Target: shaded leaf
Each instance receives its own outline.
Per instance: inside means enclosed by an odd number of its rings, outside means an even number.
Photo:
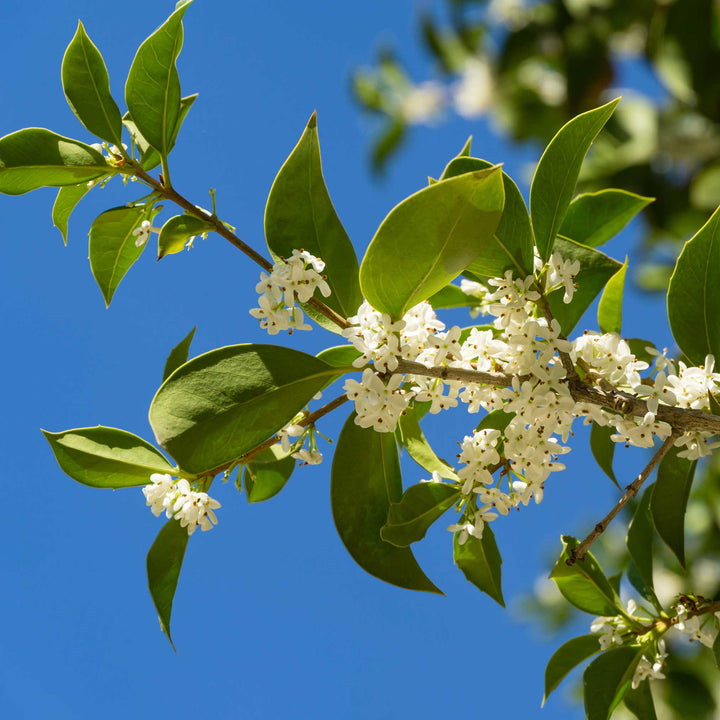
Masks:
[[[196,329],[196,325],[184,339],[179,342],[171,351],[166,361],[162,378],[164,382],[173,372],[187,361],[190,347]]]
[[[590,437],[590,443],[592,454],[599,466],[618,488],[620,487],[613,470],[613,462],[614,452],[616,444],[610,439],[612,434],[616,432],[614,427],[601,426],[593,421]]]
[[[634,565],[645,586],[654,593],[653,574],[653,551],[652,546],[654,534],[654,529],[650,506],[655,484],[646,488],[639,503],[637,504],[633,518],[628,528],[626,544]]]
[[[400,548],[381,540],[380,532],[387,519],[390,503],[399,501],[402,493],[401,471],[393,433],[377,433],[371,428],[362,428],[354,423],[355,413],[352,413],[344,425],[338,440],[331,471],[331,502],[335,526],[344,545],[355,561],[368,573],[391,584],[410,589],[440,593],[437,587],[426,577],[409,548]]]
[[[543,706],[550,695],[570,672],[581,663],[596,653],[600,652],[599,636],[595,634],[588,634],[571,639],[558,648],[549,660],[545,670],[545,678]]]
[[[174,473],[174,469],[157,449],[138,436],[120,429],[98,426],[87,428],[80,428],[54,433],[42,431],[52,450],[61,469],[73,479],[82,484],[100,488],[117,488],[142,486],[150,483],[150,475],[154,473]]]
[[[246,344],[220,348],[196,357],[176,370],[161,386],[151,404],[149,418],[158,443],[176,459],[183,470],[196,474],[208,472],[238,458],[268,438],[285,425],[331,380],[342,372],[305,353],[279,346]]]
[[[578,115],[563,126],[548,145],[539,162],[533,178],[530,193],[530,213],[537,248],[540,255],[544,260],[549,259],[557,236],[572,198],[583,161],[593,141],[612,114],[619,101],[617,99],[605,105]]]
[[[440,477],[457,481],[459,480],[454,470],[448,463],[437,456],[424,435],[420,426],[418,414],[416,408],[408,408],[405,414],[400,417],[398,424],[401,442],[408,451],[409,455],[422,467],[430,473],[437,472]]]
[[[427,187],[404,200],[391,211],[381,224],[368,249],[360,269],[360,283],[364,295],[373,307],[398,319],[411,307],[439,291],[466,268],[489,247],[501,216],[504,196],[500,170],[496,168],[468,173]]]
[[[640,720],[657,720],[652,694],[649,682],[645,681],[640,683],[636,689],[631,688],[626,691],[623,697],[623,701],[628,709]]]
[[[502,559],[495,540],[494,534],[489,526],[485,524],[481,540],[470,534],[464,544],[459,544],[459,533],[454,534],[453,548],[455,562],[468,581],[501,605],[505,607],[501,584],[501,571]]]
[[[58,228],[63,237],[64,244],[67,245],[68,220],[72,212],[79,202],[90,189],[86,182],[78,185],[72,185],[61,187],[58,192],[52,211],[52,217],[54,226]]]
[[[287,456],[269,461],[262,459],[259,463],[256,457],[244,467],[243,480],[246,496],[249,503],[262,502],[275,496],[284,488],[294,469],[296,462],[294,458]],[[268,457],[273,455],[274,446],[263,453]]]
[[[605,651],[588,666],[583,675],[585,706],[587,720],[607,720],[620,702],[631,684],[635,668],[640,658],[640,649],[628,646],[624,646]]]

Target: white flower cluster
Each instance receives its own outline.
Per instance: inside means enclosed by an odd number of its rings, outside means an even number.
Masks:
[[[307,415],[304,411],[299,413],[283,428],[277,434],[282,452],[300,461],[302,465],[316,465],[322,463],[323,457],[322,453],[318,450],[315,436],[316,432],[313,427],[300,424]],[[303,447],[306,439],[309,439],[309,447]],[[319,392],[314,399],[319,399],[323,396]],[[299,438],[291,442],[290,438]]]
[[[296,302],[304,303],[309,301],[317,288],[324,297],[329,297],[331,290],[321,273],[326,264],[320,259],[303,250],[294,249],[290,258],[275,263],[270,274],[262,273],[256,291],[260,293],[259,302],[260,307],[251,309],[249,314],[260,320],[260,326],[272,335],[284,330],[312,330],[311,326],[305,322],[302,310],[296,306]]]
[[[664,679],[665,675],[661,672],[664,666],[667,655],[664,640],[659,640],[657,647],[657,652],[652,661],[645,655],[642,656],[636,667],[632,681],[632,688],[637,689],[642,681],[649,679]]]
[[[164,511],[168,519],[173,518],[179,521],[181,526],[187,528],[188,535],[192,535],[199,525],[203,531],[209,530],[218,522],[213,510],[221,507],[220,503],[207,495],[207,493],[194,491],[187,480],[181,478],[176,481],[168,474],[153,473],[150,477],[151,483],[142,488],[146,499],[146,503],[157,518]]]

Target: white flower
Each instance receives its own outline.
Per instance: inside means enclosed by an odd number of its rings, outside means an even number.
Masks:
[[[400,99],[400,114],[407,123],[413,125],[428,124],[437,119],[443,108],[445,100],[442,87],[437,83],[429,81],[419,85],[410,87]]]
[[[580,270],[580,260],[571,261],[564,260],[559,252],[553,252],[548,263],[548,272],[546,286],[546,291],[559,287],[564,286],[565,292],[563,302],[567,304],[571,302],[575,290],[575,286],[573,280]]]
[[[652,663],[644,654],[636,667],[632,682],[632,688],[637,689],[642,681],[646,679],[664,679],[665,675],[661,671],[664,665],[667,654],[665,650],[665,643],[663,639],[658,642],[658,651]]]
[[[152,232],[159,233],[161,229],[153,227],[150,221],[144,220],[141,225],[132,231],[132,234],[136,237],[135,242],[136,247],[141,247],[146,244]]]
[[[292,457],[308,465],[316,465],[322,463],[323,457],[322,453],[316,450],[309,450],[304,448],[294,453],[293,452]]]
[[[182,527],[187,527],[188,535],[192,535],[199,525],[203,531],[209,530],[218,522],[213,510],[222,506],[219,502],[211,498],[204,492],[198,492],[191,490],[189,483],[186,479],[180,479],[177,484],[177,492],[171,509],[173,517],[179,521]]]
[[[455,109],[459,115],[467,119],[474,119],[484,114],[490,106],[494,95],[494,83],[491,69],[487,61],[481,58],[470,58],[465,62],[460,80],[454,87],[452,92]]]
[[[168,474],[163,474],[155,473],[150,476],[151,484],[144,487],[142,491],[146,498],[146,504],[151,507],[152,513],[157,517],[168,508],[165,502],[166,497],[175,493],[176,487],[172,477]]]

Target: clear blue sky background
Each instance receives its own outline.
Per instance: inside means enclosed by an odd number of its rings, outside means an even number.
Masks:
[[[145,555],[163,522],[150,514],[139,489],[111,492],[79,486],[61,473],[40,431],[102,424],[126,429],[152,440],[147,411],[169,350],[197,324],[194,355],[227,344],[268,341],[247,312],[255,299],[256,267],[224,241],[213,236],[190,252],[155,263],[151,246],[123,282],[107,311],[87,263],[87,229],[98,212],[133,198],[116,180],[105,190],[93,190],[73,216],[67,249],[49,219],[54,191],[1,199],[0,300],[4,329],[4,409],[0,423],[6,495],[1,550],[0,714],[5,718],[114,719],[197,715],[222,718],[575,718],[581,713],[559,694],[541,711],[543,665],[562,639],[547,639],[523,622],[517,603],[547,571],[561,533],[584,534],[615,500],[612,486],[588,460],[586,434],[579,433],[565,473],[550,479],[543,504],[499,520],[494,527],[504,558],[505,611],[474,589],[453,566],[447,518],[416,550],[427,573],[446,593],[446,597],[413,593],[382,584],[355,566],[335,534],[329,506],[329,463],[299,471],[277,499],[251,507],[230,485],[213,488],[222,505],[217,529],[191,537],[172,619],[177,656],[161,633],[146,587]],[[414,31],[414,3],[407,0],[237,2],[197,0],[186,15],[185,45],[179,63],[184,93],[200,92],[171,160],[174,184],[194,202],[209,207],[208,187],[217,187],[219,213],[253,246],[264,251],[262,217],[268,189],[313,110],[317,109],[326,180],[339,214],[361,254],[388,209],[438,174],[472,131],[477,154],[500,163],[522,183],[524,166],[539,157],[535,148],[516,150],[488,133],[486,124],[454,121],[437,130],[419,130],[381,184],[370,179],[366,154],[372,124],[358,114],[347,89],[350,69],[371,59],[378,38],[396,39],[410,64],[422,75],[422,56]],[[122,102],[124,79],[137,46],[174,9],[171,1],[130,0],[120,3],[61,0],[50,4],[5,0],[0,8],[0,136],[30,125],[91,141],[66,105],[60,82],[60,61],[80,17],[106,58],[115,95]],[[632,295],[626,311],[626,335],[656,335],[660,344],[669,342],[661,305]],[[446,455],[476,422],[462,414],[433,426]],[[337,341],[322,330],[278,340],[314,352]],[[632,232],[608,247],[617,258],[632,250]],[[345,412],[319,428],[335,438]],[[629,477],[645,459],[637,452],[623,471]],[[426,475],[408,465],[407,485]],[[585,633],[590,617],[576,626]]]

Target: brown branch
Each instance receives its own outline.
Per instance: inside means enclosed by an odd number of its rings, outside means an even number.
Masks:
[[[630,499],[636,496],[642,485],[672,446],[679,433],[674,431],[663,443],[648,464],[633,482],[628,485],[624,494],[612,509],[584,540],[572,550],[570,556],[566,561],[566,565],[572,565],[576,562],[583,560],[593,542],[606,530],[610,523],[624,507]]]
[[[454,380],[462,382],[490,385],[504,387],[511,385],[514,375],[503,373],[492,373],[445,366],[429,367],[417,362],[399,358],[396,372],[440,378],[444,380]],[[527,379],[532,376],[527,376],[518,379]]]

